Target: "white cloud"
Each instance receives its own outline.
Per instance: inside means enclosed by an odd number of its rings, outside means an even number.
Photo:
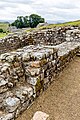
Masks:
[[[1,0],[0,1],[0,19],[5,20],[15,20],[17,16],[24,15],[22,16],[33,14],[31,13],[36,13],[40,15],[46,19],[47,20],[57,21],[64,20],[64,21],[75,20],[80,19],[80,12],[79,14],[80,8],[80,0],[65,0],[67,1],[63,0],[3,0],[5,1]]]

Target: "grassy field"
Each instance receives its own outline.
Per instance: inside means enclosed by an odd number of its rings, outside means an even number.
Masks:
[[[1,23],[0,21],[0,29],[4,29],[2,30],[7,31],[9,24],[7,23]]]
[[[0,33],[0,38],[3,38],[8,35],[5,33]]]
[[[9,25],[9,23],[4,23],[0,22],[0,29],[3,29],[4,32],[7,32]],[[6,36],[8,34],[4,33],[0,33],[0,38],[2,38]]]
[[[61,26],[62,27],[71,25],[69,26],[76,26],[80,25],[80,20],[77,21],[65,22],[66,23],[56,24],[51,24],[47,26],[40,27],[40,29],[46,29],[56,27],[60,27]]]

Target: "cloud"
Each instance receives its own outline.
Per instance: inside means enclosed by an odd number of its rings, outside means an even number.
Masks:
[[[4,0],[4,2],[11,3],[27,3],[28,4],[33,2],[35,0]]]
[[[65,0],[67,1],[63,0],[3,0],[5,1],[1,0],[0,1],[0,19],[5,20],[15,20],[17,16],[23,15],[23,16],[32,14],[33,13],[39,14],[40,15],[46,19],[46,21],[50,20],[54,21],[58,21],[62,20],[67,21],[80,19],[80,12],[79,14],[80,8],[80,0]]]

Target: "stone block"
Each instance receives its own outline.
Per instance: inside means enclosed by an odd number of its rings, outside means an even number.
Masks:
[[[34,115],[32,119],[30,120],[49,120],[49,115],[41,111],[37,111]]]
[[[25,70],[26,75],[30,74],[28,75],[33,76],[34,76],[34,77],[39,75],[41,72],[41,68],[38,68],[26,67]]]
[[[19,99],[15,97],[10,97],[6,98],[6,100],[4,102],[4,104],[6,111],[10,112],[14,112],[20,105],[20,99]]]
[[[1,117],[0,115],[0,120],[14,120],[14,114],[12,113],[7,113],[9,114],[3,114]]]

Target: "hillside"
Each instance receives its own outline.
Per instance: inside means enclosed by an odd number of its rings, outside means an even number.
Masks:
[[[47,26],[40,27],[40,29],[44,29],[56,27],[62,26],[60,27],[66,26],[70,26],[68,25],[73,26],[79,26],[80,24],[80,20],[76,20],[78,21],[72,21],[59,24],[50,24]]]
[[[7,22],[0,22],[0,28],[4,30],[5,31],[8,29],[9,23]]]
[[[0,22],[0,29],[4,29],[2,30],[5,32],[8,30],[9,24],[8,22]],[[6,36],[8,34],[5,33],[0,33],[0,38],[2,38]]]

